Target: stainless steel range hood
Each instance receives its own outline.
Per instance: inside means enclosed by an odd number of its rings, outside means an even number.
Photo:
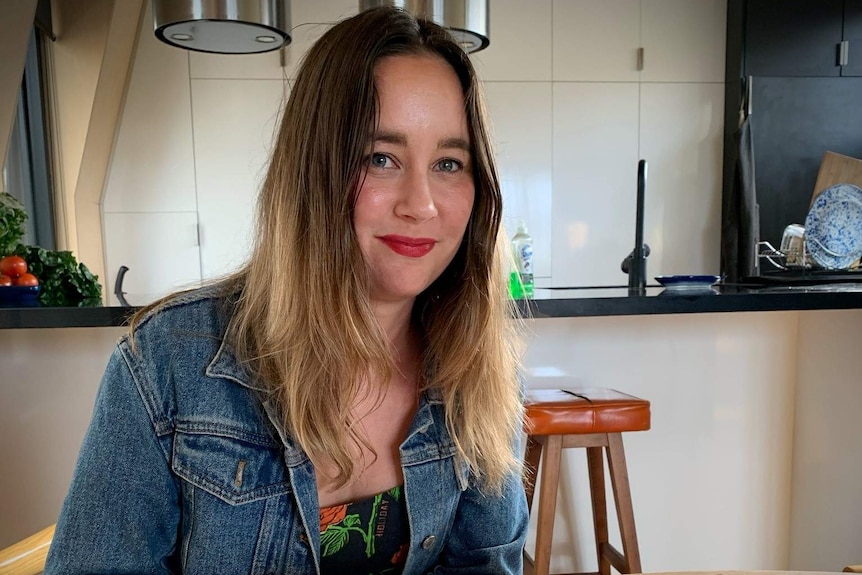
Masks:
[[[435,22],[448,29],[466,52],[477,52],[489,46],[489,0],[360,0],[360,9],[364,10],[369,8],[381,6],[394,6],[405,10],[415,15]]]
[[[290,43],[290,9],[289,0],[152,0],[155,35],[161,40],[173,46],[195,51],[226,54],[246,54],[266,52],[278,49]]]

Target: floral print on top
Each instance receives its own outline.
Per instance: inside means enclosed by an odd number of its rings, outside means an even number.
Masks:
[[[321,571],[322,575],[350,573],[374,575],[401,575],[406,560],[409,538],[409,528],[406,509],[401,486],[396,487],[366,499],[345,504],[320,508]]]

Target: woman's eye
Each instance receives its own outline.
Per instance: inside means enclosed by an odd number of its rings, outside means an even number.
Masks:
[[[456,172],[461,170],[464,166],[459,161],[452,159],[444,159],[438,162],[438,169],[443,172]]]
[[[389,157],[384,154],[380,153],[372,153],[369,159],[369,165],[376,168],[385,168],[389,167],[390,160]]]

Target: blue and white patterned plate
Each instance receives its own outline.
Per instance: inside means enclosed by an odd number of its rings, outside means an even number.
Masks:
[[[817,196],[808,213],[805,223],[805,247],[816,263],[826,269],[846,269],[862,255],[862,189],[852,184],[837,184],[825,190]]]

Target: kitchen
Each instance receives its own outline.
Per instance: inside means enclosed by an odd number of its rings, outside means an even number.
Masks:
[[[581,385],[615,387],[653,402],[653,429],[625,438],[645,570],[716,569],[838,569],[858,560],[861,499],[854,480],[862,456],[851,419],[862,406],[850,350],[860,334],[857,310],[781,311],[546,318],[528,321],[525,366],[531,387],[553,386],[556,377]],[[491,12],[492,46],[474,57],[486,86],[497,142],[510,231],[524,218],[534,239],[537,287],[624,285],[619,263],[633,244],[635,165],[641,156],[651,163],[645,217],[649,275],[719,272],[723,129],[725,121],[725,3],[712,0],[652,0],[604,2],[494,0]],[[77,254],[111,287],[118,265],[130,267],[125,289],[130,303],[144,303],[165,290],[219,275],[242,258],[251,211],[250,204],[278,110],[299,57],[320,27],[299,26],[282,68],[278,53],[240,59],[187,53],[156,43],[146,14],[137,24],[141,32],[115,139],[88,139],[63,149],[71,166],[84,166],[84,152],[95,143],[106,153],[104,195],[96,224],[86,223],[92,208],[82,200],[76,228]],[[27,375],[3,380],[2,455],[20,471],[0,479],[0,546],[51,523],[61,502],[104,364],[122,327],[0,330],[0,349],[10,373]],[[582,459],[571,453],[564,479],[553,558],[556,567],[591,568],[591,535]],[[327,22],[356,11],[355,2],[292,1],[293,23]],[[66,118],[65,138],[88,130],[73,113]],[[79,185],[77,174],[64,170],[67,191]],[[120,20],[107,3],[101,22]],[[644,70],[637,71],[637,47],[644,46]],[[78,78],[99,78],[98,66]],[[537,289],[537,299],[553,292]]]

